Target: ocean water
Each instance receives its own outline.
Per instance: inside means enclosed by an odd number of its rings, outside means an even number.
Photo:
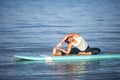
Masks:
[[[52,55],[52,48],[68,33],[74,32],[79,34],[85,38],[85,39],[91,47],[96,47],[100,48],[102,52],[100,53],[109,54],[119,54],[120,52],[120,0],[0,0],[0,80],[24,80],[22,79],[29,80],[119,80],[120,78],[120,60],[118,59],[106,60],[86,61],[66,62],[44,63],[35,62],[27,63],[17,63],[12,60],[14,54],[15,55],[26,55],[33,56],[48,55]],[[65,46],[67,45],[63,45],[63,49]]]

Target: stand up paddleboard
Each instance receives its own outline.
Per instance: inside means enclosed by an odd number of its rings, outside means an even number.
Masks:
[[[100,54],[96,55],[86,55],[72,56],[68,55],[70,56],[24,56],[18,55],[14,55],[14,58],[16,58],[20,60],[24,60],[35,61],[72,61],[85,60],[92,60],[105,59],[120,59],[120,54]]]

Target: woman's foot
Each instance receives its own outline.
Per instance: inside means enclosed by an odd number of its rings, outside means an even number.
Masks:
[[[92,52],[79,52],[78,55],[92,55]]]
[[[62,56],[62,53],[61,52],[57,52],[56,46],[54,49],[53,47],[53,56]]]

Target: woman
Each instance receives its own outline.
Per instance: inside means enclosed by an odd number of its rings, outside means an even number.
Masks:
[[[98,54],[100,51],[100,49],[96,48],[89,48],[89,46],[83,38],[78,34],[74,33],[69,33],[71,34],[68,34],[57,44],[55,48],[53,48],[53,55],[56,56],[68,55],[72,54],[76,54],[81,55],[82,54],[83,55],[87,55]],[[61,48],[63,43],[66,42],[67,44],[67,50],[65,50]],[[75,48],[72,48],[73,47]]]

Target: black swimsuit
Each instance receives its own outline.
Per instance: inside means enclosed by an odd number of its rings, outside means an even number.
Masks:
[[[80,52],[92,52],[92,56],[93,55],[100,53],[101,50],[98,48],[90,48],[89,46],[85,49],[87,50],[81,51],[77,48],[76,47],[72,48],[70,53],[69,54],[69,55],[73,54],[77,54],[76,55]],[[61,51],[62,55],[67,55],[65,53]]]

